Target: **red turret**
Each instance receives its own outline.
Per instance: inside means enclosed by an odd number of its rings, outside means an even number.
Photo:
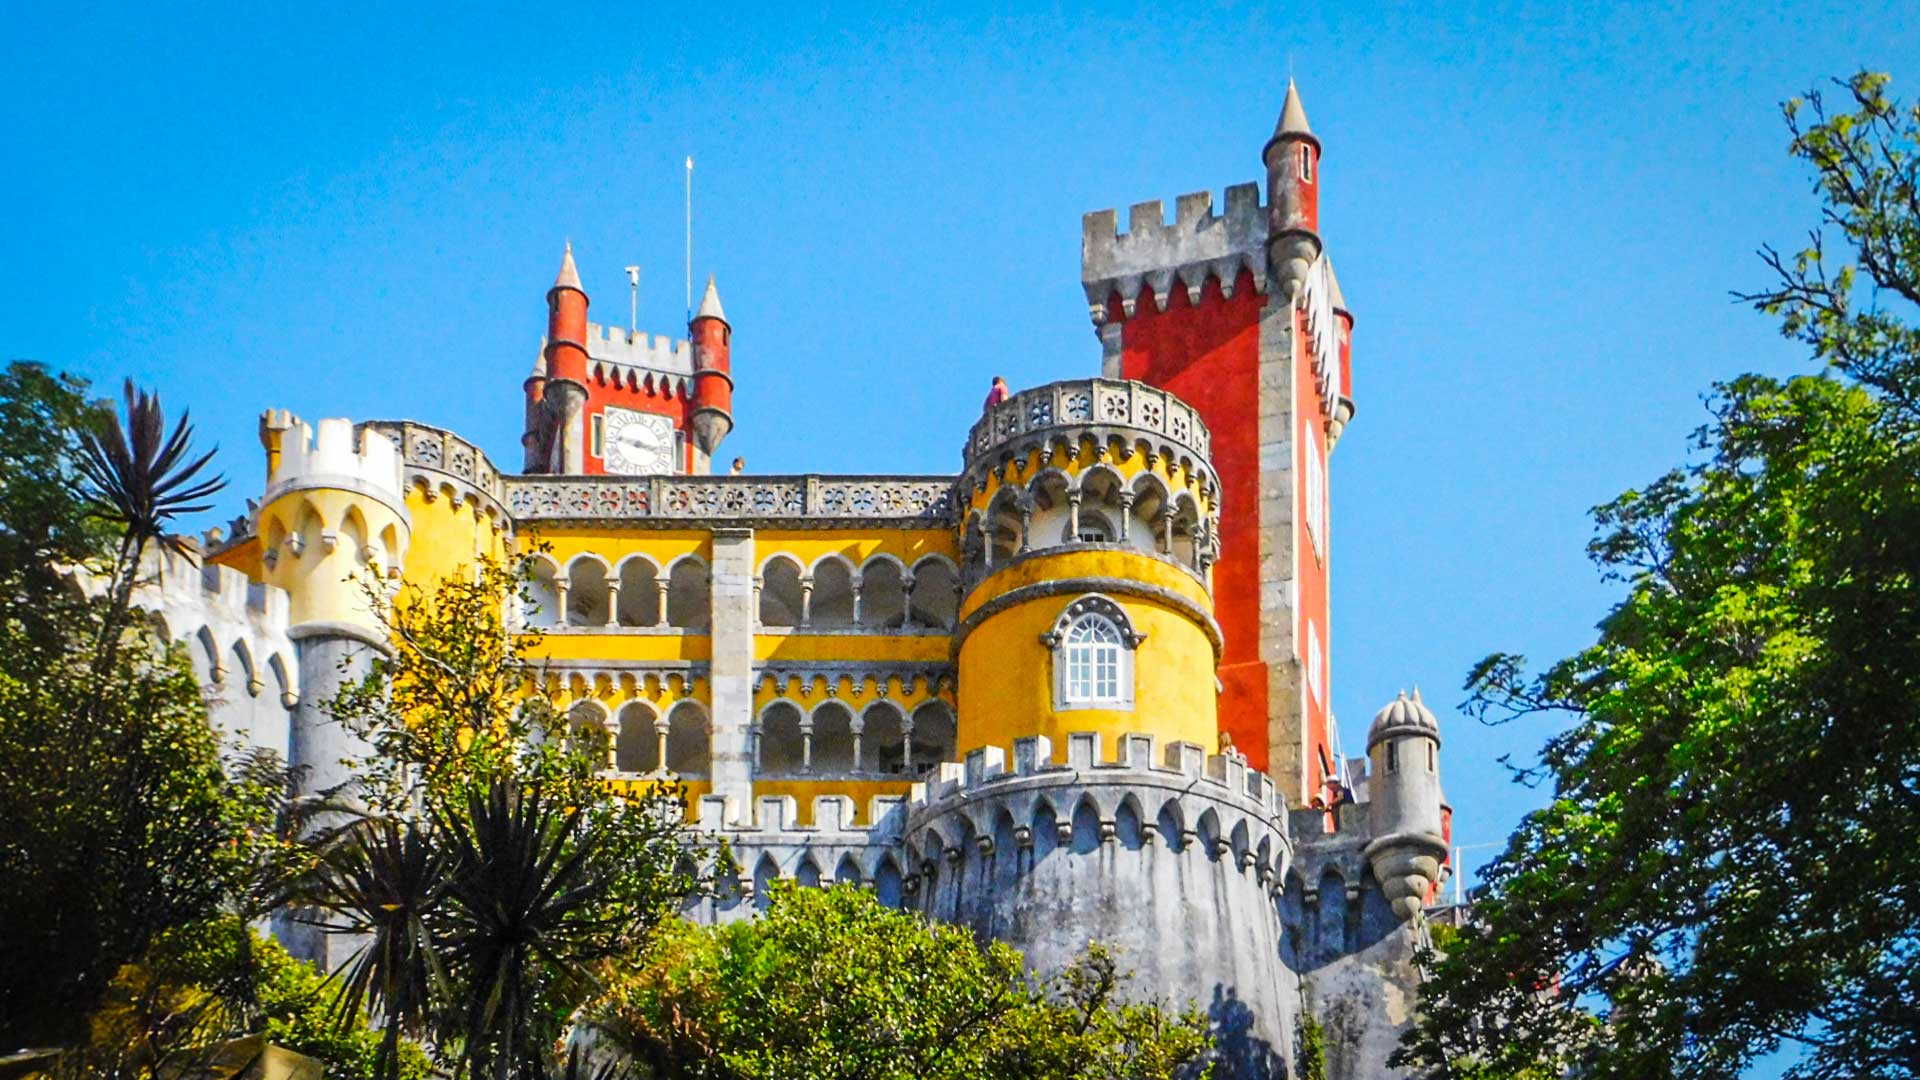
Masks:
[[[1263,160],[1267,167],[1272,225],[1275,231],[1298,230],[1318,235],[1318,184],[1320,143],[1311,131],[1297,88],[1290,79],[1279,120],[1273,135],[1263,150]]]
[[[587,471],[585,408],[588,396],[589,359],[588,350],[588,298],[581,285],[569,241],[555,282],[548,292],[549,322],[544,356],[546,364],[543,398],[548,424],[544,446],[547,452],[544,472],[578,475]]]
[[[700,452],[710,458],[733,427],[731,408],[732,380],[730,374],[730,325],[725,318],[714,282],[710,275],[700,307],[689,324],[689,337],[693,351],[694,368],[691,425],[695,445]]]
[[[550,379],[571,379],[584,385],[588,374],[587,329],[589,300],[581,285],[569,242],[556,281],[548,292],[549,318],[546,350],[547,374]]]

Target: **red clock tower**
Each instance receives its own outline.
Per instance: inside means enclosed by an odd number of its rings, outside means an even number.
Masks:
[[[523,469],[529,473],[586,474],[703,474],[710,471],[712,456],[731,429],[730,327],[711,276],[683,341],[588,322],[588,296],[582,287],[569,243],[557,279],[548,294],[548,332],[539,357],[524,387],[526,402]]]

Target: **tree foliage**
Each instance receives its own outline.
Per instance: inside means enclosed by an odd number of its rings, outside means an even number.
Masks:
[[[1419,1027],[1397,1059],[1463,1077],[1735,1077],[1757,1057],[1790,1047],[1793,1077],[1920,1077],[1920,936],[1912,913],[1920,899],[1920,410],[1920,197],[1920,112],[1888,99],[1885,76],[1861,74],[1843,83],[1854,109],[1830,116],[1817,93],[1786,104],[1792,153],[1813,167],[1826,208],[1812,244],[1790,260],[1763,250],[1778,286],[1745,296],[1828,365],[1823,373],[1782,381],[1746,375],[1716,388],[1694,462],[1599,508],[1591,555],[1627,591],[1590,646],[1532,676],[1519,656],[1490,656],[1471,673],[1469,707],[1490,721],[1551,712],[1571,719],[1545,746],[1536,775],[1552,782],[1553,802],[1527,818],[1486,874],[1489,894],[1431,963]],[[1827,245],[1843,239],[1850,263],[1837,267]]]
[[[758,1080],[802,1076],[824,1078],[942,1078],[985,1077],[1127,1080],[1203,1075],[1207,1038],[1205,1017],[1121,1001],[1124,978],[1110,954],[1096,946],[1052,984],[1036,984],[1023,972],[1020,954],[1002,942],[979,947],[970,932],[883,907],[857,886],[824,889],[781,888],[768,911],[755,920],[708,928],[681,922],[667,924],[587,1021],[604,1050],[613,1051],[649,1080]]]
[[[72,1043],[85,1037],[86,1017],[119,967],[138,958],[162,930],[250,907],[259,897],[263,870],[278,856],[284,775],[270,763],[248,762],[229,773],[188,663],[143,620],[128,618],[124,605],[87,597],[60,574],[80,564],[131,583],[141,553],[112,522],[83,462],[82,435],[110,424],[110,414],[86,402],[83,383],[16,363],[0,379],[0,585],[9,601],[0,620],[0,958],[0,1034],[8,1043]]]
[[[314,838],[318,865],[294,894],[327,915],[326,928],[362,943],[342,976],[342,1017],[352,1017],[363,1003],[384,1015],[390,1033],[424,1036],[447,1067],[471,1076],[537,1076],[564,1067],[556,1055],[577,1010],[603,992],[605,974],[613,960],[641,948],[654,927],[696,886],[691,840],[683,827],[684,786],[665,780],[634,787],[601,776],[607,755],[604,732],[570,732],[551,703],[538,695],[537,636],[515,632],[506,615],[527,580],[523,564],[482,557],[471,573],[390,596],[378,581],[366,582],[366,600],[387,631],[394,648],[332,702],[333,715],[369,745],[351,792],[362,808],[359,817]],[[394,1045],[378,1055],[382,1070],[398,1068]]]

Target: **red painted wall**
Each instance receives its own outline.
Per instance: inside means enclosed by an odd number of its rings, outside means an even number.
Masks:
[[[1185,288],[1176,284],[1165,313],[1144,292],[1122,331],[1122,375],[1169,390],[1200,412],[1212,435],[1212,462],[1221,483],[1221,559],[1213,568],[1215,609],[1226,642],[1219,675],[1224,688],[1219,703],[1220,726],[1254,767],[1264,769],[1268,766],[1268,671],[1259,654],[1260,594],[1258,398],[1259,318],[1266,298],[1256,292],[1250,273],[1243,272],[1230,299],[1225,297],[1216,279],[1208,279],[1198,305],[1189,304]],[[1114,297],[1108,310],[1121,311],[1119,297]]]
[[[682,435],[678,466],[682,474],[691,472],[691,440],[686,438],[692,406],[686,397],[656,384],[650,385],[643,376],[639,386],[607,379],[603,373],[587,379],[588,399],[582,414],[588,436],[584,470],[590,475],[601,475],[606,473],[604,457],[594,454],[590,435],[594,420],[608,405],[667,416],[672,422],[675,430]]]

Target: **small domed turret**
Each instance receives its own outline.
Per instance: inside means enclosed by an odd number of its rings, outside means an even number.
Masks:
[[[1369,824],[1373,838],[1364,851],[1395,913],[1405,921],[1422,910],[1436,889],[1447,850],[1444,803],[1438,776],[1439,724],[1433,712],[1423,703],[1417,687],[1411,696],[1404,692],[1377,713],[1367,737],[1370,772]]]
[[[1425,735],[1438,742],[1438,722],[1431,710],[1424,704],[1417,686],[1411,697],[1404,691],[1377,713],[1368,733],[1367,744],[1370,751],[1375,744],[1383,740],[1407,734]]]

